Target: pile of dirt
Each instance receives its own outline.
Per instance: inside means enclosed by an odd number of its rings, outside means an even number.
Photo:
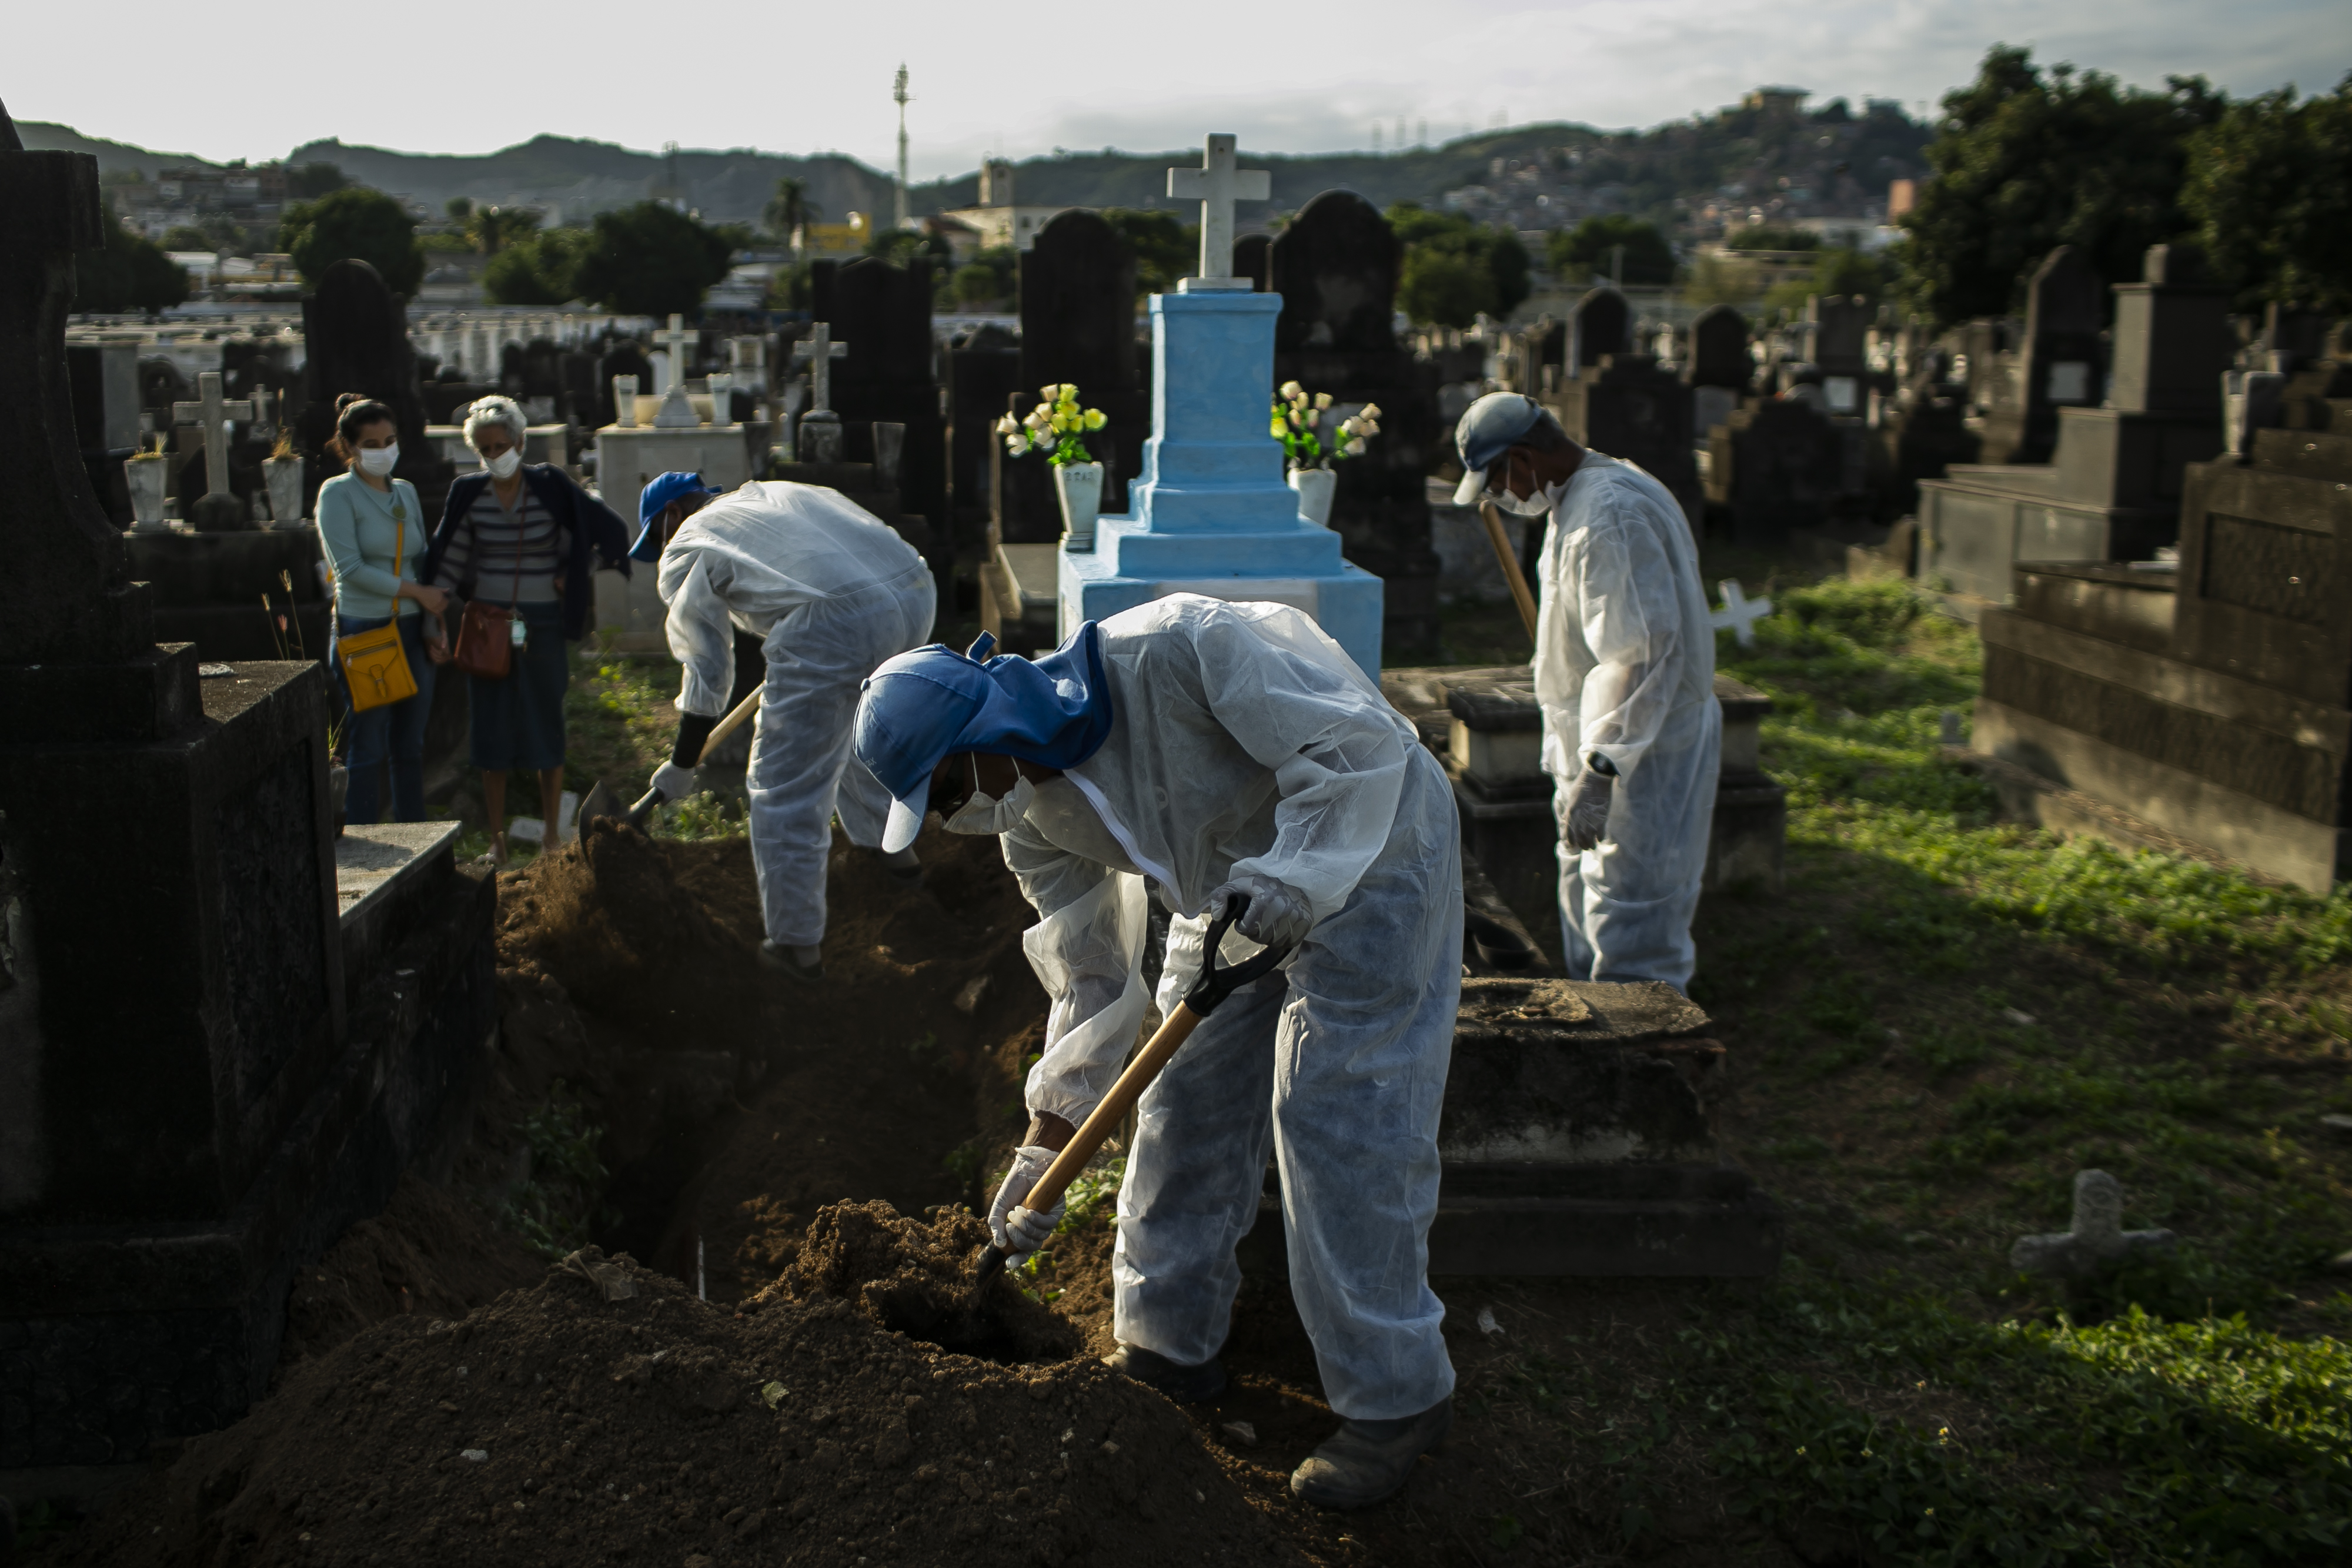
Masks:
[[[462,1198],[412,1174],[404,1176],[383,1213],[352,1227],[318,1262],[299,1270],[290,1293],[281,1364],[287,1367],[322,1354],[373,1323],[397,1316],[455,1317],[506,1291],[531,1285],[543,1272],[543,1260]]]
[[[929,1228],[874,1206],[828,1212],[803,1250],[807,1265],[746,1314],[696,1301],[674,1281],[593,1251],[455,1322],[410,1315],[383,1322],[290,1374],[281,1389],[231,1431],[191,1443],[180,1459],[50,1561],[139,1568],[205,1564],[562,1564],[626,1562],[717,1568],[729,1563],[1055,1564],[1300,1563],[1327,1560],[1298,1543],[1281,1514],[1253,1500],[1176,1408],[1087,1359],[1005,1364],[949,1351],[877,1321],[944,1281],[940,1269],[972,1236],[968,1217]]]

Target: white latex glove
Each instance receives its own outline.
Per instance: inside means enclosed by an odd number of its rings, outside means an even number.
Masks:
[[[1249,901],[1235,927],[1244,937],[1268,946],[1293,946],[1307,936],[1314,922],[1311,908],[1305,895],[1286,883],[1267,876],[1253,874],[1234,879],[1211,893],[1207,910],[1213,916],[1226,913],[1230,897],[1242,896]]]
[[[992,1240],[1008,1252],[1011,1265],[1021,1262],[1045,1244],[1065,1215],[1066,1202],[1058,1197],[1051,1211],[1038,1214],[1019,1202],[1053,1163],[1057,1152],[1039,1145],[1022,1145],[1016,1149],[1013,1165],[999,1188],[991,1207],[989,1224]]]
[[[1587,766],[1570,784],[1562,835],[1569,846],[1579,852],[1592,849],[1605,838],[1613,792],[1613,778],[1595,772]]]
[[[696,769],[680,766],[672,759],[661,765],[651,778],[650,788],[660,792],[666,801],[674,801],[694,792]]]

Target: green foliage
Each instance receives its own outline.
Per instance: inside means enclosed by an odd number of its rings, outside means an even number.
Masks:
[[[156,245],[124,229],[115,218],[110,204],[103,216],[104,240],[99,248],[79,254],[75,265],[74,310],[114,314],[136,310],[152,312],[182,303],[189,294],[189,275]]]
[[[1763,308],[1785,309],[1793,317],[1801,316],[1810,296],[1855,296],[1873,302],[1891,294],[1898,280],[1898,271],[1884,258],[1853,248],[1839,247],[1820,251],[1810,277],[1783,281],[1764,294]]]
[[[413,295],[424,276],[424,254],[415,237],[415,224],[399,202],[377,190],[346,185],[312,201],[288,204],[280,217],[279,248],[289,254],[304,280],[315,286],[330,265],[346,258],[363,260],[375,268],[393,294]]]
[[[1717,255],[1707,255],[1696,257],[1681,294],[1685,302],[1698,308],[1719,303],[1751,308],[1763,293],[1760,270],[1752,264]]]
[[[2191,225],[2179,200],[2189,139],[2221,117],[2224,102],[2201,78],[2170,78],[2163,93],[2123,87],[2105,73],[2033,66],[2029,50],[2003,45],[1990,49],[1974,83],[1944,98],[1945,120],[1927,155],[1937,176],[1922,188],[1916,208],[1901,221],[1910,235],[1903,247],[1917,305],[1942,324],[2019,309],[2031,271],[2058,244],[2075,245],[2107,283],[2137,280],[2147,246],[2179,236]]]
[[[533,306],[561,305],[580,297],[578,276],[581,262],[593,241],[589,230],[577,228],[561,228],[527,234],[502,246],[486,264],[481,277],[487,300],[494,304]]]
[[[588,1243],[602,1193],[610,1176],[598,1153],[604,1129],[587,1121],[585,1109],[566,1095],[564,1083],[558,1080],[545,1103],[526,1115],[517,1129],[530,1150],[530,1174],[509,1189],[499,1219],[533,1249],[552,1261]]]
[[[1528,254],[1515,234],[1507,230],[1482,226],[1458,215],[1433,212],[1412,203],[1399,203],[1386,215],[1405,249],[1398,293],[1399,304],[1415,321],[1452,327],[1470,327],[1479,314],[1503,319],[1528,297],[1530,287]]]
[[[346,187],[350,183],[338,166],[322,161],[286,166],[287,195],[292,201],[313,200]]]
[[[215,249],[214,242],[202,227],[183,224],[168,228],[161,243],[161,248],[166,251],[180,252],[209,251]]]
[[[573,271],[572,284],[577,296],[618,314],[661,317],[698,311],[706,289],[727,277],[733,249],[726,236],[670,207],[650,201],[595,215],[592,237]]]
[[[808,197],[806,180],[793,176],[782,176],[777,180],[773,193],[763,211],[762,220],[769,233],[777,238],[796,246],[803,243],[805,226],[819,220],[822,208]]]
[[[1821,236],[1811,231],[1801,228],[1769,225],[1757,225],[1739,229],[1726,235],[1726,246],[1740,250],[1769,251],[1812,251],[1822,247]]]
[[[1572,230],[1555,230],[1547,241],[1547,259],[1553,272],[1565,281],[1579,282],[1591,276],[1611,277],[1616,247],[1622,246],[1622,282],[1639,285],[1669,284],[1675,280],[1675,262],[1673,248],[1664,231],[1655,225],[1623,215],[1589,216]]]
[[[903,267],[923,261],[929,265],[935,277],[944,280],[953,264],[952,249],[946,238],[935,233],[914,229],[874,232],[866,244],[866,254]]]
[[[992,267],[976,262],[961,267],[952,275],[951,285],[954,298],[957,303],[967,308],[974,308],[1000,301],[1005,298],[1004,283],[1001,275]]]
[[[2292,87],[2231,105],[2213,122],[2189,136],[2183,206],[2200,225],[2200,235],[2218,275],[2236,291],[2239,308],[2255,311],[2266,301],[2300,303],[2337,314],[2352,307],[2352,73],[2333,92],[2297,102]]]
[[[454,222],[463,225],[471,217],[475,205],[470,198],[461,195],[449,198],[444,204],[445,215]]]
[[[1101,213],[1106,223],[1132,246],[1137,262],[1137,285],[1139,295],[1171,292],[1179,279],[1194,272],[1201,247],[1198,225],[1181,223],[1174,214],[1162,210],[1111,206]]]
[[[541,222],[539,213],[517,206],[499,207],[469,204],[469,209],[465,217],[467,236],[474,247],[485,256],[495,256],[507,247],[537,232]]]

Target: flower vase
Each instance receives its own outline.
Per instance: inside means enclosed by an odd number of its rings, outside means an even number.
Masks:
[[[1095,549],[1097,524],[1100,510],[1104,471],[1101,463],[1066,464],[1055,466],[1053,472],[1066,529],[1064,543],[1068,551],[1087,554]]]
[[[124,461],[126,482],[136,527],[140,531],[158,532],[166,530],[166,465],[160,456],[130,458]]]
[[[1328,468],[1293,468],[1288,472],[1287,482],[1299,497],[1299,512],[1304,517],[1318,526],[1328,527],[1336,488],[1337,472]]]
[[[302,493],[303,462],[299,456],[268,458],[261,464],[273,528],[290,530],[302,521]]]

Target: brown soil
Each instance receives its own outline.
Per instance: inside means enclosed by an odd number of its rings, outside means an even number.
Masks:
[[[373,1323],[398,1316],[456,1317],[509,1290],[532,1284],[545,1265],[524,1246],[457,1196],[412,1174],[404,1177],[383,1213],[354,1226],[315,1264],[299,1271],[290,1296],[281,1371],[329,1351]]]
[[[694,1300],[678,1283],[615,1260],[635,1295],[620,1301],[562,1266],[456,1323],[411,1314],[382,1322],[291,1373],[282,1390],[229,1432],[191,1443],[183,1458],[50,1560],[123,1565],[408,1563],[509,1565],[638,1562],[698,1568],[756,1563],[1022,1564],[1307,1563],[1330,1558],[1302,1544],[1174,1407],[1087,1359],[1012,1364],[960,1354],[883,1324],[911,1301],[939,1307],[979,1228],[968,1215],[926,1228],[876,1205],[826,1211],[810,1235],[809,1260],[747,1315]],[[998,1280],[989,1311],[1005,1314],[1013,1337],[1060,1333]]]

